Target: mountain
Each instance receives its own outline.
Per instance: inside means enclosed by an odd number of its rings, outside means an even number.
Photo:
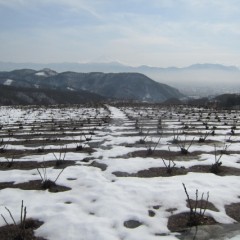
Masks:
[[[54,70],[58,72],[72,71],[77,72],[103,72],[107,73],[112,72],[116,73],[123,72],[136,72],[136,69],[133,67],[124,65],[120,63],[116,62],[102,62],[80,63],[69,62],[57,63],[50,63],[46,64],[38,63],[20,63],[4,62],[0,62],[0,71],[12,71],[16,69],[31,69],[38,70],[46,68],[46,69],[50,69]]]
[[[37,89],[48,89],[65,91],[67,90],[75,93],[83,91],[100,95],[106,98],[125,100],[131,100],[155,102],[162,102],[170,98],[180,98],[184,96],[178,90],[167,85],[156,82],[142,74],[136,73],[104,73],[100,72],[84,73],[71,72],[71,71],[59,73],[50,69],[46,68],[38,71],[30,69],[15,70],[8,72],[0,72],[0,84],[7,86]]]
[[[230,109],[234,108],[239,110],[240,108],[240,95],[238,94],[223,94],[221,95],[220,95],[214,98],[214,101],[218,103],[216,104],[220,107],[225,108],[230,108]]]
[[[205,96],[222,94],[226,92],[233,93],[240,91],[240,70],[234,66],[227,66],[219,64],[212,64],[208,63],[200,64],[194,64],[190,66],[181,68],[175,67],[162,68],[160,67],[153,67],[145,65],[136,67],[129,66],[114,61],[101,63],[96,62],[88,63],[53,63],[47,64],[25,63],[10,63],[0,62],[0,71],[10,71],[16,69],[28,68],[38,70],[45,68],[49,68],[55,71],[60,72],[70,71],[86,73],[91,72],[118,73],[128,72],[129,73],[141,73],[158,82],[173,86],[186,95],[193,96]]]
[[[98,102],[106,100],[104,97],[91,93],[84,91],[73,92],[71,91],[63,91],[47,89],[26,88],[20,87],[13,87],[1,85],[0,90],[0,105],[44,105],[67,104],[72,104],[91,103]]]
[[[46,63],[48,64],[40,63],[24,63],[2,62],[0,60],[0,71],[12,71],[16,69],[32,69],[36,70],[43,69],[52,69],[58,72],[72,71],[79,72],[100,72],[109,73],[132,72],[136,72],[143,73],[148,72],[177,71],[200,70],[211,70],[234,71],[240,71],[236,66],[227,66],[220,64],[215,64],[207,63],[199,64],[199,63],[191,65],[187,67],[177,68],[179,67],[168,67],[164,68],[160,67],[154,67],[146,65],[139,66],[135,67],[122,64],[116,61],[106,62],[99,62],[77,63],[72,62],[54,63]]]
[[[139,72],[143,72],[148,76],[157,81],[168,84],[177,88],[183,93],[188,96],[201,97],[215,96],[220,94],[227,93],[236,93],[240,92],[240,71],[237,67],[233,66],[228,66],[217,64],[195,64],[190,66],[181,68],[172,67],[170,68],[152,68],[146,67],[144,68],[140,67]]]
[[[240,95],[238,94],[220,94],[222,95],[218,95],[213,98],[208,98],[192,99],[188,99],[188,105],[204,107],[209,107],[211,106],[216,107],[222,109],[232,109],[239,110],[240,108]],[[234,120],[233,123],[236,120],[237,123],[237,119]],[[234,117],[235,118],[236,118],[236,116]]]
[[[226,66],[219,64],[210,64],[204,63],[206,64],[194,64],[186,68],[183,69],[187,70],[185,69],[204,70],[214,70],[231,71],[239,71],[239,69],[235,66]]]

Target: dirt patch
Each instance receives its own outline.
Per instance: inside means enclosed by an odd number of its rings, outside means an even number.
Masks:
[[[112,173],[113,174],[118,177],[138,177],[142,178],[163,177],[168,177],[180,175],[184,175],[190,172],[207,173],[211,173],[210,168],[212,167],[209,165],[196,165],[189,168],[183,168],[185,167],[176,168],[178,167],[171,168],[171,172],[169,173],[167,168],[165,167],[161,167],[151,168],[143,170],[141,170],[136,173],[130,173],[117,171]],[[240,176],[240,169],[231,167],[221,166],[219,167],[220,171],[217,175],[222,176],[229,176],[233,175],[236,176]]]
[[[2,154],[1,152],[1,157],[5,157],[10,159],[14,156],[16,158],[20,158],[25,156],[36,155],[44,155],[50,153],[61,153],[62,151],[63,150],[58,148],[56,149],[53,148],[49,149],[37,149],[29,150],[25,149],[21,150],[11,149],[6,149]],[[79,151],[76,150],[76,148],[70,148],[66,149],[66,154],[69,152],[77,152],[86,153],[90,154],[96,151],[91,148],[87,148],[87,147]],[[53,157],[54,159],[54,156]]]
[[[187,170],[183,168],[175,168],[177,167],[172,168],[171,174],[167,172],[167,168],[163,167],[158,167],[160,168],[150,168],[145,170],[141,170],[136,173],[130,173],[117,171],[112,173],[113,174],[118,177],[136,177],[145,178],[162,177],[169,177],[177,175],[182,175],[187,174]]]
[[[219,171],[217,175],[222,176],[227,176],[231,175],[240,176],[240,169],[231,167],[224,166],[220,166],[219,169]],[[192,172],[209,173],[211,173],[210,168],[211,170],[211,165],[196,165],[191,167],[190,166],[189,171]]]
[[[163,167],[165,168],[158,167],[160,168],[150,168],[146,170],[142,170],[137,173],[137,177],[147,178],[156,177],[170,177],[176,175],[183,175],[187,173],[186,169],[182,168],[177,168],[175,167],[171,169],[171,173],[168,173],[167,168]]]
[[[133,229],[138,227],[142,225],[142,223],[136,220],[128,220],[124,222],[124,226],[127,228],[129,228]]]
[[[168,220],[168,226],[167,224],[168,229],[172,232],[183,232],[187,230],[191,226],[189,222],[190,217],[190,213],[188,212],[183,212],[185,213],[181,213],[170,216]],[[202,216],[198,215],[199,219],[198,218],[199,225],[212,225],[217,223],[213,218],[206,216]]]
[[[107,165],[103,163],[98,163],[100,162],[93,161],[89,166],[95,167],[101,169],[103,171],[105,171],[107,169]]]
[[[182,154],[180,150],[176,152],[169,151],[163,150],[156,150],[150,153],[149,152],[147,149],[145,150],[141,150],[129,153],[128,156],[129,157],[141,157],[145,158],[146,157],[159,158],[163,158],[169,160],[176,160],[183,161],[192,160],[193,157],[197,157],[204,153],[204,152],[199,151],[191,152],[190,150],[190,152],[186,154]]]
[[[195,207],[196,205],[196,208],[202,208],[207,209],[218,212],[220,211],[215,207],[213,203],[210,202],[205,200],[201,200],[197,201],[197,204],[195,200],[190,199],[190,203],[192,207],[193,206]],[[187,205],[188,209],[190,207],[188,201],[187,200]]]
[[[44,185],[42,181],[40,180],[34,180],[32,181],[31,181],[23,183],[14,184],[14,182],[4,182],[0,183],[0,190],[7,188],[18,188],[24,190],[47,190],[48,188],[49,192],[57,193],[55,192],[62,192],[67,191],[72,189],[70,188],[65,186],[57,185],[56,183],[52,182],[51,181],[46,183],[48,185]],[[47,181],[49,181],[48,179]]]
[[[26,221],[24,234],[24,238],[21,236],[20,231],[21,229],[19,225],[16,226],[13,224],[8,225],[0,227],[0,239],[5,240],[47,240],[41,237],[35,237],[34,234],[34,230],[35,230],[40,227],[43,223],[43,222],[37,220],[31,219],[27,219]]]
[[[176,214],[169,217],[168,224],[168,228],[173,232],[179,232],[186,231],[188,227],[193,227],[197,222],[197,225],[210,225],[218,223],[211,217],[203,215],[205,214],[200,214],[196,213],[193,218],[190,219],[190,212],[183,212],[185,213]],[[218,212],[219,210],[212,203],[205,200],[198,201],[190,199],[190,203],[192,207],[193,206],[197,208],[201,208],[202,210],[207,209]],[[187,202],[187,207],[190,208],[188,200]]]
[[[240,202],[238,203],[234,203],[229,205],[225,205],[226,214],[235,220],[239,222],[240,222]]]
[[[153,217],[157,214],[152,210],[148,210],[148,215],[149,217]]]
[[[53,161],[46,161],[42,162],[30,161],[21,161],[5,162],[1,162],[0,165],[0,169],[1,171],[14,170],[14,169],[21,170],[30,170],[40,168],[44,166],[45,168],[50,167],[60,168],[64,168],[68,166],[72,166],[75,165],[75,161],[71,160],[65,160],[61,162],[59,161],[55,161],[55,160]]]

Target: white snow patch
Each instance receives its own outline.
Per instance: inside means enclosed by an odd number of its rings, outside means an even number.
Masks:
[[[38,72],[34,75],[41,76],[47,76],[45,72]]]
[[[68,87],[66,88],[71,91],[75,91],[75,89]]]
[[[15,81],[11,79],[8,79],[2,84],[8,86],[13,85],[11,84]]]

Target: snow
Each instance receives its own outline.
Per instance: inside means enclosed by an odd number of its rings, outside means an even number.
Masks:
[[[68,87],[66,88],[71,91],[75,91],[75,89]]]
[[[0,210],[10,223],[9,215],[4,212],[5,205],[11,210],[15,219],[19,219],[21,200],[27,207],[27,216],[43,221],[43,225],[35,231],[36,235],[52,240],[70,239],[75,240],[156,240],[160,239],[167,240],[178,240],[178,233],[171,233],[167,227],[168,218],[172,213],[166,210],[172,208],[178,209],[174,213],[180,213],[190,211],[186,206],[186,196],[182,184],[186,184],[190,197],[194,199],[196,188],[201,193],[210,193],[209,201],[215,205],[219,212],[207,210],[206,215],[211,216],[221,224],[231,224],[236,222],[226,214],[224,206],[228,204],[239,202],[240,190],[238,176],[228,176],[222,177],[209,173],[190,173],[180,176],[149,178],[124,177],[119,178],[112,174],[115,170],[132,173],[153,167],[164,167],[163,160],[150,157],[142,158],[134,157],[123,158],[128,154],[137,150],[146,150],[146,147],[126,147],[126,143],[130,144],[139,141],[139,137],[122,136],[126,133],[130,134],[135,131],[131,128],[125,113],[120,109],[107,105],[113,119],[108,127],[101,127],[93,137],[93,143],[99,143],[92,154],[77,152],[67,152],[65,161],[76,160],[78,164],[66,168],[58,179],[57,183],[71,188],[68,192],[51,193],[47,191],[11,189],[2,189],[0,192],[1,206]],[[31,122],[37,118],[39,121],[54,118],[59,120],[69,117],[74,120],[87,113],[80,109],[40,109],[25,115],[25,110],[1,107],[0,123],[16,124],[19,119],[25,119]],[[187,167],[201,164],[206,165],[212,164],[214,160],[214,145],[205,144],[199,145],[193,144],[188,151],[203,151],[199,159],[194,159],[187,161],[176,161],[176,165]],[[36,169],[34,170],[17,170],[1,171],[0,182],[10,182],[19,183],[34,180],[41,180]],[[39,155],[29,155],[16,160],[22,161],[43,161],[54,160],[53,153]],[[239,154],[224,155],[221,159],[224,165],[239,168]],[[104,172],[81,161],[90,156],[95,161],[106,164],[108,168]],[[143,223],[140,227],[133,229],[125,228],[123,223],[128,220],[137,220]],[[172,140],[172,136],[165,136],[161,140],[157,150],[168,150],[168,141]],[[47,177],[54,180],[60,171],[59,169],[47,168]],[[49,145],[45,148],[59,149],[75,147],[75,144],[67,144],[63,145]],[[23,145],[8,144],[6,149],[37,149],[36,147],[28,148]],[[222,135],[211,136],[211,140],[222,142],[224,139]],[[237,142],[230,145],[228,149],[235,150],[239,149],[240,144]],[[152,218],[148,214],[148,210],[154,210],[156,215]],[[178,146],[171,146],[171,151],[179,151]],[[240,235],[225,239],[235,240],[240,239]],[[186,140],[191,140],[194,135],[188,135]],[[157,211],[152,208],[157,205],[161,206]],[[0,218],[0,226],[5,225],[4,221]],[[94,115],[94,109],[89,109],[89,113]],[[153,136],[152,141],[156,142],[158,138]],[[100,110],[100,114],[104,114],[104,110]],[[15,140],[13,135],[9,140]],[[0,161],[5,161],[1,156]],[[64,139],[70,139],[67,135]],[[73,139],[79,139],[76,135]],[[155,234],[163,234],[159,237]]]
[[[48,75],[44,72],[38,72],[34,75],[41,76],[46,76]]]
[[[10,79],[8,79],[2,84],[8,86],[12,85],[12,84],[14,80]]]

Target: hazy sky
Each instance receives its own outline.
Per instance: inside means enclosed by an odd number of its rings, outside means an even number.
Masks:
[[[185,66],[195,63],[218,63],[240,66],[240,0],[0,0],[0,61],[49,63],[56,62],[119,61],[123,63],[132,65],[173,66]]]

